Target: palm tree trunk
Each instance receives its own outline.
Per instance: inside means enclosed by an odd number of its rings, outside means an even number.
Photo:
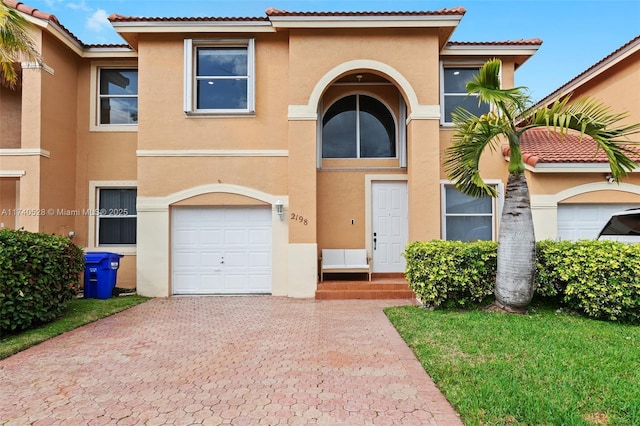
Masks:
[[[524,173],[509,174],[505,195],[505,199],[499,231],[497,258],[497,274],[494,292],[497,306],[505,310],[513,312],[524,312],[531,301],[534,293],[535,255],[535,239],[528,187]]]

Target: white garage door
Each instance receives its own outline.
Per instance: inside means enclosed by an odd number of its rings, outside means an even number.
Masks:
[[[565,240],[595,239],[602,228],[606,223],[612,213],[625,210],[631,208],[636,208],[640,206],[636,204],[558,204],[558,240]]]
[[[172,211],[172,282],[173,294],[228,294],[271,293],[271,207],[174,207]]]

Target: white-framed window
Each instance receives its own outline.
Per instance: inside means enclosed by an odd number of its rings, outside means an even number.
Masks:
[[[137,68],[105,68],[98,68],[98,93],[97,126],[123,125],[138,125],[138,72]]]
[[[137,214],[136,210],[137,188],[117,187],[97,187],[96,231],[96,246],[135,246],[136,242],[137,228]]]
[[[479,72],[480,66],[445,65],[442,67],[441,80],[442,98],[441,103],[442,105],[441,124],[453,124],[452,113],[457,107],[462,107],[468,111],[478,116],[490,111],[490,105],[485,103],[479,103],[476,94],[469,94],[466,90],[466,84],[474,78]]]
[[[184,111],[188,114],[252,114],[255,110],[255,52],[253,39],[223,40],[201,40],[185,39],[185,84]]]
[[[116,60],[97,60],[91,62],[90,74],[89,131],[94,132],[137,132],[138,126],[138,64],[136,59],[129,59],[121,58]]]
[[[322,145],[322,158],[397,158],[397,129],[395,117],[389,108],[382,102],[374,97],[363,94],[352,94],[339,99],[330,106],[323,115],[321,135]]]
[[[441,192],[442,206],[442,239],[447,240],[465,241],[488,240],[495,240],[496,236],[497,220],[502,203],[502,183],[494,183],[499,194],[497,198],[489,197],[475,198],[458,191],[452,183],[443,183]]]

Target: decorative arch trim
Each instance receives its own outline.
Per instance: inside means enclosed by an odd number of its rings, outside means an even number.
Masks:
[[[310,94],[308,104],[304,105],[289,105],[289,120],[317,120],[317,109],[323,94],[327,87],[338,77],[350,71],[366,69],[378,71],[384,74],[396,83],[400,88],[411,111],[410,119],[440,119],[440,109],[439,105],[421,105],[418,100],[417,95],[415,91],[407,79],[398,71],[394,68],[384,63],[378,61],[365,59],[359,59],[342,63],[333,68],[320,78]]]
[[[557,205],[562,201],[575,196],[590,192],[605,191],[618,191],[631,193],[640,195],[640,186],[627,183],[621,183],[617,185],[606,182],[594,182],[576,186],[566,189],[555,194],[541,195],[532,195],[531,197],[532,207],[536,208],[552,207],[557,208]]]
[[[206,184],[176,192],[172,194],[162,197],[138,197],[137,208],[138,211],[149,211],[168,210],[170,205],[183,200],[197,196],[210,193],[227,193],[245,196],[259,200],[272,205],[279,199],[283,201],[287,206],[289,197],[283,196],[278,196],[271,194],[252,188],[231,184]]]
[[[596,182],[587,184],[576,186],[557,193],[555,194],[556,202],[560,202],[568,198],[585,193],[592,192],[609,190],[627,192],[640,195],[640,186],[626,183],[614,184],[610,184],[607,182]]]

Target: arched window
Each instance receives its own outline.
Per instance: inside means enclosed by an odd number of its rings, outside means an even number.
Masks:
[[[396,135],[395,122],[392,114],[384,104],[376,99],[365,95],[356,94],[344,97],[333,104],[324,115],[322,125],[322,158],[396,158]]]

